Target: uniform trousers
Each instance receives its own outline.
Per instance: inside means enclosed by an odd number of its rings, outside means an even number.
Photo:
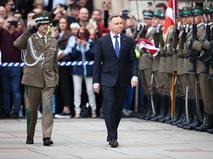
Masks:
[[[182,96],[184,99],[186,95],[186,89],[187,83],[186,79],[187,81],[185,74],[180,75],[178,76],[180,80],[181,85],[181,89],[183,93],[182,93],[181,97]]]
[[[213,101],[212,94],[213,92],[212,91],[213,89],[212,80],[208,78],[208,75],[200,75],[199,73],[198,77],[199,79],[199,83],[201,95],[203,100],[204,108],[205,112],[210,113],[208,114],[213,114],[213,106],[212,99]]]
[[[177,75],[176,86],[176,96],[182,96],[180,97],[185,98],[185,88],[183,86],[184,84],[180,81],[182,81],[183,75]]]
[[[146,69],[144,70],[140,70],[139,73],[141,78],[143,89],[144,87],[144,94],[146,95],[151,94],[151,78],[152,70],[150,69]]]
[[[162,94],[165,95],[170,96],[170,92],[171,82],[171,76],[168,75],[168,73],[161,72],[160,75],[163,85]]]
[[[188,98],[191,99],[195,99],[195,84],[196,76],[193,74],[186,74],[184,75],[185,77],[185,82],[187,82],[188,90]]]
[[[159,71],[155,71],[154,74],[154,88],[157,88],[154,90],[157,90],[153,93],[157,93],[162,94],[163,86],[163,82],[161,77],[160,76],[161,73]]]
[[[28,86],[29,107],[29,108],[28,116],[29,118],[29,135],[30,137],[34,137],[36,122],[37,124],[37,111],[39,107],[41,102],[41,97],[42,99],[43,104],[42,121],[42,128],[43,138],[47,138],[47,137],[51,138],[51,136],[53,125],[53,121],[52,104],[52,100],[55,87],[47,87],[41,88],[32,86]]]

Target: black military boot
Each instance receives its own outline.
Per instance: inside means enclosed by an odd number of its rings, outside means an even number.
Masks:
[[[181,100],[183,99],[179,96],[180,97],[176,97],[175,102],[175,107],[174,118],[170,120],[166,121],[166,123],[170,124],[179,120],[181,116],[181,103],[182,105]]]
[[[188,102],[188,122],[187,120],[183,123],[182,124],[178,124],[177,127],[184,128],[182,127],[186,126],[190,125],[193,121],[193,108],[192,103],[193,105],[192,101],[195,99],[189,99]]]
[[[158,93],[156,93],[153,95],[153,99],[154,105],[155,113],[153,113],[150,117],[150,119],[153,118],[157,117],[159,115],[160,109],[160,99],[161,101],[160,96]]]
[[[204,125],[203,123],[200,127],[196,127],[195,130],[202,132],[204,132],[208,129],[212,129],[213,127],[213,115],[206,113],[206,120]]]
[[[153,114],[151,102],[151,94],[150,94],[146,97],[148,97],[147,105],[149,109],[145,117],[143,118],[146,120],[150,120],[151,115]],[[149,110],[150,110],[150,111],[149,112]]]
[[[179,124],[185,121],[186,119],[185,106],[185,99],[181,98],[181,117],[179,118],[180,119],[171,123],[172,126],[175,125]]]
[[[213,134],[213,128],[211,129],[207,129],[207,132]]]
[[[171,118],[171,98],[169,95],[167,98],[167,113],[165,117],[158,120],[159,121],[163,123],[166,121],[170,120]]]
[[[152,121],[157,121],[161,118],[165,117],[166,113],[166,108],[167,96],[165,95],[161,95],[160,98],[161,98],[160,101],[160,114],[159,112],[158,116],[155,117],[150,119]]]
[[[199,120],[198,114],[197,110],[196,101],[195,99],[192,100],[193,114],[193,122],[191,124],[183,126],[183,129],[194,130],[195,128],[196,127],[200,127],[198,126],[202,125],[202,121]],[[201,103],[200,101],[200,105],[203,105]],[[200,113],[201,115],[201,112]]]
[[[147,108],[145,109],[143,109],[143,110],[139,116],[136,117],[139,119],[144,119],[144,118],[146,115],[148,111],[148,104],[147,104]],[[147,95],[144,95],[144,99],[146,102],[147,103],[148,101]]]
[[[136,117],[139,119],[143,119],[145,116],[148,110],[148,108],[144,109],[139,113],[141,114]]]
[[[146,114],[143,119],[149,120],[149,115],[150,117],[152,113],[151,100],[151,95],[147,95],[147,106],[148,110]]]

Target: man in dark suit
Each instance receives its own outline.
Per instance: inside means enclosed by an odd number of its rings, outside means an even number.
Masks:
[[[137,67],[138,65],[132,41],[132,38],[125,35],[121,34],[122,30],[122,19],[120,15],[114,15],[108,18],[108,24],[110,29],[110,33],[103,37],[98,40],[96,51],[94,64],[93,69],[93,74],[94,92],[99,93],[101,85],[104,101],[104,113],[105,121],[108,133],[107,140],[112,147],[116,147],[119,145],[117,141],[117,129],[121,118],[121,114],[124,104],[126,93],[127,88],[130,84],[130,76],[129,78],[130,69],[131,67],[133,77],[131,81],[132,88],[136,86],[138,81],[137,76],[138,72]],[[102,69],[100,68],[102,63]]]

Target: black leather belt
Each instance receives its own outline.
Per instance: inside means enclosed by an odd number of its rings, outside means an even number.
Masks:
[[[184,58],[186,56],[182,55],[179,55],[179,58]]]
[[[166,55],[168,56],[166,57],[172,57],[172,54],[170,53]]]
[[[176,50],[175,49],[174,54],[178,54],[178,51]]]
[[[166,54],[160,54],[160,57],[166,57]]]

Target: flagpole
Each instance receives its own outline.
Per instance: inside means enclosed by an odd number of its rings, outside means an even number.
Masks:
[[[172,71],[172,90],[171,105],[171,118],[174,118],[174,114],[175,100],[175,73],[176,72]],[[177,1],[179,0],[173,0],[173,7],[175,10],[175,27],[176,25],[176,20],[180,18],[177,17],[179,16],[178,13],[178,7],[177,6],[178,2]],[[174,55],[173,53],[173,57],[174,59]],[[176,27],[175,28],[176,30]]]

